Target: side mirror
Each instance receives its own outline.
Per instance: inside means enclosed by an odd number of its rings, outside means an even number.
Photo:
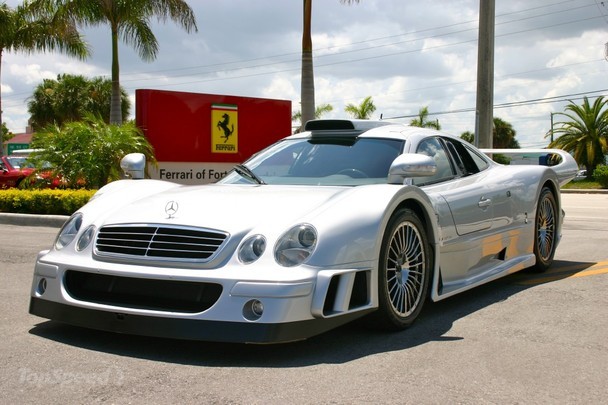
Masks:
[[[406,153],[400,155],[394,160],[389,169],[388,182],[390,184],[404,184],[405,179],[415,177],[422,177],[431,176],[436,173],[437,167],[434,159],[426,155]]]
[[[121,169],[124,171],[125,175],[133,179],[143,179],[145,170],[146,163],[146,159],[144,154],[140,153],[133,153],[125,155],[120,163]]]

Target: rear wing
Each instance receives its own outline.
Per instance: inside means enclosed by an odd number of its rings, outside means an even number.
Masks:
[[[548,166],[556,172],[560,185],[563,186],[574,178],[579,170],[578,165],[574,158],[566,151],[559,149],[481,149],[482,152],[492,158],[492,155],[499,154],[505,156],[510,165],[537,165]]]

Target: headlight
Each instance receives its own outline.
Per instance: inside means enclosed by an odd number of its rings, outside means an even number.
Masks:
[[[94,236],[96,228],[92,225],[90,225],[82,234],[78,239],[76,246],[77,251],[81,251],[87,248]]]
[[[305,262],[314,250],[317,240],[317,232],[315,228],[308,224],[301,224],[291,229],[282,236],[277,243],[275,249],[275,259],[281,266],[290,267],[299,265]]]
[[[239,250],[238,257],[242,263],[247,264],[251,263],[255,261],[264,253],[266,246],[266,239],[261,235],[253,235],[244,241]]]
[[[60,250],[73,241],[79,230],[82,224],[82,214],[78,213],[69,218],[63,226],[60,231],[56,239],[55,244],[55,249]]]

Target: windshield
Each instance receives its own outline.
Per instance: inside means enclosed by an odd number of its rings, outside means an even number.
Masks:
[[[334,139],[321,140],[307,139],[287,139],[271,146],[252,158],[243,164],[266,184],[323,185],[354,185],[386,183],[390,165],[397,156],[402,153],[403,145],[403,140],[373,138],[349,139]],[[236,172],[232,172],[219,183],[252,183],[251,179]]]
[[[26,157],[20,157],[10,156],[6,158],[8,161],[8,163],[15,169],[30,168],[34,167],[30,164],[26,163]]]

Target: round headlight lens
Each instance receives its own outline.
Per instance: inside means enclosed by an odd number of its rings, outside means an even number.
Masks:
[[[77,242],[76,247],[77,251],[81,251],[87,248],[93,239],[95,232],[95,226],[91,225],[85,230],[79,238]]]
[[[305,248],[310,248],[314,246],[316,242],[316,233],[314,229],[310,227],[305,226],[301,226],[298,235],[298,240],[301,245]]]
[[[281,266],[290,267],[302,264],[308,259],[314,250],[317,242],[317,231],[312,225],[306,224],[302,224],[292,228],[281,237],[278,241],[275,248],[275,259]]]
[[[61,229],[57,237],[54,245],[57,250],[61,250],[66,246],[73,241],[81,227],[83,219],[81,214],[77,213],[68,219]]]
[[[238,256],[240,261],[245,264],[249,264],[257,260],[264,252],[266,248],[266,239],[261,235],[253,235],[245,240],[241,246],[239,250]]]

